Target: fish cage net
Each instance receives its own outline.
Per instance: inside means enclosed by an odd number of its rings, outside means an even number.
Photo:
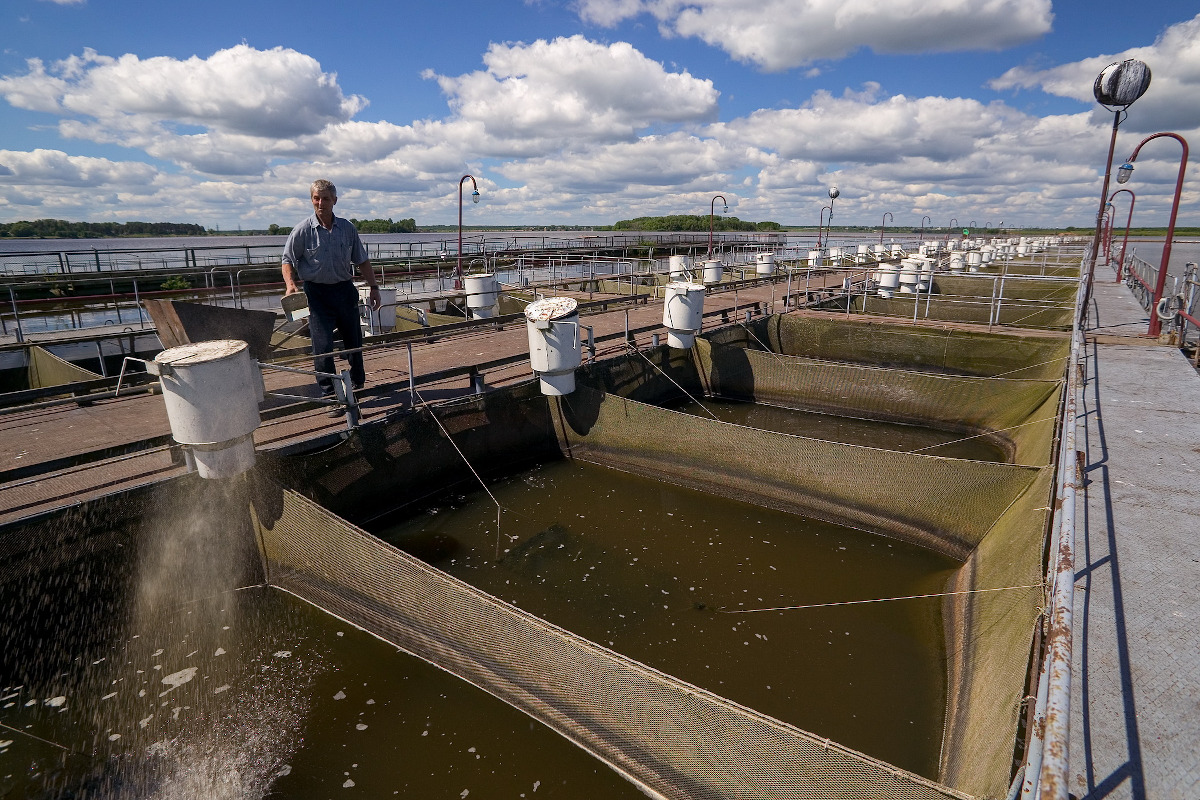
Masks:
[[[1073,320],[1078,279],[1024,276],[1014,277],[995,275],[967,276],[942,275],[934,279],[932,293],[897,294],[887,299],[867,288],[852,294],[850,301],[851,310],[862,314],[935,321],[983,324],[1035,329],[1070,330]],[[846,299],[834,301],[844,308]]]
[[[486,691],[535,718],[622,773],[651,796],[671,798],[946,798],[964,795],[768,717],[658,671],[537,618],[449,576],[367,534],[294,492],[285,491],[258,525],[271,582]]]
[[[983,437],[998,445],[1013,462],[1040,466],[1046,464],[1050,454],[1047,443],[1053,435],[1061,388],[1061,381],[947,375],[823,361],[774,353],[699,339],[695,351],[701,375],[707,380],[706,395],[905,424],[926,424],[962,434],[964,438]]]
[[[1070,350],[1069,336],[1056,333],[987,332],[950,327],[917,326],[885,320],[849,320],[829,314],[788,315],[760,317],[748,325],[725,328],[706,336],[715,344],[739,344],[783,354],[815,359],[958,375],[1059,380],[1064,376]]]
[[[748,349],[749,335],[740,347],[704,342],[693,351],[658,350],[600,362],[579,371],[574,394],[547,400],[530,383],[364,426],[344,443],[322,453],[277,460],[270,488],[257,494],[255,514],[270,581],[503,699],[600,758],[654,796],[698,798],[980,797],[1002,795],[1009,785],[1033,632],[1040,614],[1043,541],[1049,518],[1053,425],[1031,425],[1013,439],[1022,464],[971,461],[842,444],[720,422],[662,408],[665,401],[722,388],[797,406],[835,402],[838,397],[906,417],[951,418],[959,407],[972,428],[1006,427],[1054,411],[1060,389],[1051,379],[974,379],[822,362],[820,348],[801,359]],[[675,678],[513,607],[357,529],[391,508],[474,480],[463,458],[487,479],[535,461],[565,456],[898,539],[948,555],[962,564],[947,583],[943,606],[947,693],[937,782],[902,770]],[[944,368],[972,350],[956,333],[939,332],[914,340],[931,345],[924,362]],[[813,338],[786,320],[765,320],[759,330],[764,341]],[[842,323],[888,341],[897,333],[874,323]],[[991,369],[1012,370],[1005,345],[995,345]],[[839,343],[848,339],[818,321],[822,339]],[[1025,353],[1046,357],[1043,339]],[[708,337],[739,340],[731,330]]]

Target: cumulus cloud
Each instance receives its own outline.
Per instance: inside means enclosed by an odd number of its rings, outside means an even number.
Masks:
[[[0,150],[0,162],[8,166],[8,173],[0,172],[0,185],[7,183],[20,184],[43,184],[92,189],[152,182],[158,172],[152,165],[136,162],[116,162],[101,158],[73,156],[58,150],[38,149],[29,152]]]
[[[894,0],[885,4],[872,0],[580,0],[576,5],[582,19],[607,26],[647,13],[656,18],[663,33],[698,38],[726,52],[738,60],[755,64],[768,71],[779,71],[846,56],[862,47],[889,54],[997,50],[1027,42],[1050,32],[1053,17],[1050,0]]]
[[[719,94],[710,80],[695,78],[687,72],[670,72],[624,41],[605,46],[578,35],[549,41],[491,45],[483,59],[487,69],[451,78],[427,71],[426,77],[437,80],[458,120],[480,123],[487,135],[500,142],[518,140],[562,141],[566,140],[609,141],[633,138],[639,130],[661,123],[677,123],[715,119]]]
[[[206,171],[230,174],[260,170],[271,155],[291,156],[291,141],[318,135],[331,124],[346,122],[367,104],[364,98],[342,94],[335,74],[323,72],[317,60],[291,49],[257,50],[242,44],[205,57],[182,60],[165,57],[142,58],[129,54],[114,58],[89,49],[48,66],[36,58],[28,61],[26,74],[0,77],[0,95],[15,107],[64,116],[61,131],[64,136],[142,148],[149,153]]]
[[[910,98],[900,95],[878,99],[879,85],[869,84],[865,93],[848,92],[839,98],[821,90],[800,108],[759,110],[744,118],[712,126],[710,134],[772,150],[786,158],[817,159],[836,162],[853,161],[868,164],[890,162],[902,156],[924,156],[937,159],[951,159],[971,153],[979,139],[994,136],[1020,114],[1000,103],[986,105],[971,99],[935,97]]]
[[[546,221],[605,222],[648,214],[707,213],[713,193],[723,193],[743,219],[815,225],[829,185],[839,186],[838,221],[864,224],[892,211],[898,228],[929,215],[935,220],[1077,223],[1093,217],[1109,120],[1091,112],[1038,117],[1005,104],[958,97],[893,95],[877,82],[840,92],[816,91],[805,100],[718,121],[719,92],[713,83],[649,58],[628,43],[605,44],[575,36],[525,43],[494,44],[482,55],[483,69],[455,76],[426,73],[445,93],[447,109],[427,120],[355,120],[366,99],[346,95],[314,59],[294,51],[234,47],[205,59],[113,58],[90,51],[50,65],[30,60],[23,74],[0,77],[0,95],[14,106],[55,117],[60,137],[143,151],[126,162],[77,156],[55,149],[0,151],[0,216],[15,219],[49,215],[80,219],[167,218],[252,227],[293,223],[309,212],[304,192],[313,177],[329,177],[342,188],[343,212],[358,217],[414,217],[430,224],[454,219],[456,180],[465,170],[477,176],[485,203],[469,212],[481,225]],[[1168,29],[1154,46],[1155,84],[1134,114],[1165,84],[1183,91],[1200,73],[1191,52],[1200,36],[1185,25]],[[1116,55],[1051,70],[1008,72],[996,86],[1073,92],[1090,103],[1091,78]],[[632,13],[655,13],[675,32],[687,9],[671,0],[594,1],[580,5],[607,9],[611,19]],[[1140,158],[1139,179],[1154,178],[1158,164]],[[1154,213],[1155,198],[1138,198],[1139,212]],[[714,7],[693,2],[697,14]]]
[[[1193,129],[1200,128],[1200,14],[1190,20],[1170,26],[1149,46],[1135,47],[1116,53],[1098,56],[1046,69],[1015,67],[989,83],[990,87],[997,90],[1038,89],[1049,94],[1078,100],[1092,107],[1094,120],[1111,119],[1111,115],[1096,104],[1092,91],[1096,76],[1109,64],[1127,59],[1139,59],[1151,66],[1152,80],[1147,93],[1132,106],[1124,128],[1139,131]]]

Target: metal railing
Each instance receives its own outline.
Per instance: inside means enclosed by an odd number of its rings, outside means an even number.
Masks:
[[[280,263],[283,237],[278,242],[258,244],[220,244],[176,247],[63,249],[52,251],[0,252],[0,276],[67,275],[76,276],[122,272],[207,270],[216,267],[251,266]],[[707,233],[630,232],[622,234],[591,235],[574,237],[541,233],[518,233],[502,237],[477,234],[463,238],[463,256],[498,255],[524,252],[598,251],[642,247],[696,247],[707,243]],[[365,242],[369,258],[374,261],[402,261],[452,259],[458,256],[457,237],[391,243]],[[714,240],[726,245],[782,247],[788,237],[784,233],[725,232],[714,235]]]
[[[1075,580],[1075,511],[1078,470],[1076,439],[1078,398],[1082,391],[1083,304],[1088,292],[1081,279],[1076,297],[1070,356],[1067,366],[1061,431],[1056,466],[1056,496],[1050,530],[1051,537],[1045,580],[1044,612],[1042,616],[1044,643],[1023,765],[1015,777],[1010,797],[1015,797],[1018,786],[1022,800],[1067,800],[1069,783],[1069,730],[1072,672],[1074,586]]]

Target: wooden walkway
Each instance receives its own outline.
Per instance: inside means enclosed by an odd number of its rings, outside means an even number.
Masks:
[[[144,393],[83,403],[33,404],[0,415],[0,524],[178,475],[186,470],[177,448],[172,448],[168,420],[161,395]],[[368,346],[365,352],[367,385],[359,400],[364,424],[409,405],[409,343],[417,389],[424,402],[435,402],[473,392],[471,372],[478,372],[487,387],[499,387],[533,379],[528,359],[528,338],[523,320]],[[253,436],[258,450],[319,448],[335,442],[346,433],[346,420],[328,417],[326,407],[311,403],[267,400],[263,423]],[[623,350],[626,328],[640,347],[649,345],[654,334],[664,334],[661,300],[581,313],[581,324],[593,327],[598,358]],[[705,329],[743,319],[747,310],[756,315],[783,310],[786,278],[709,295],[705,305]],[[317,398],[315,383],[305,376],[265,369],[266,390]],[[809,289],[840,286],[840,276],[832,275],[813,281]],[[294,366],[311,370],[311,358],[297,356]]]

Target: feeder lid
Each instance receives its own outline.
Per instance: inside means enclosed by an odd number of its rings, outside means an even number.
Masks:
[[[566,297],[547,297],[530,304],[525,309],[524,313],[528,321],[533,322],[560,319],[575,313],[578,303],[574,298]]]
[[[667,284],[667,289],[672,290],[676,292],[687,293],[695,291],[705,291],[706,287],[702,284],[686,281],[675,281]]]
[[[174,365],[195,364],[216,361],[235,355],[240,351],[248,348],[248,344],[240,340],[224,339],[198,342],[182,345],[165,350],[156,355],[154,359],[154,363]]]

